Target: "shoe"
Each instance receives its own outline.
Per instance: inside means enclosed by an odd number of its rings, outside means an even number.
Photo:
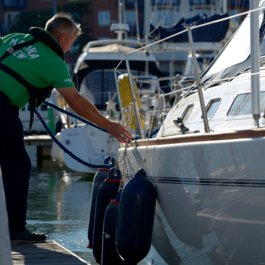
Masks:
[[[46,239],[47,239],[45,234],[35,233],[32,232],[25,228],[24,230],[18,232],[12,233],[11,232],[10,239],[11,241],[15,243],[15,242],[20,243],[42,243],[46,241]]]

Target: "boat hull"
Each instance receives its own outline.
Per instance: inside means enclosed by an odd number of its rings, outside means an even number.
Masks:
[[[78,161],[63,150],[55,143],[53,143],[51,152],[51,156],[53,160],[65,165],[70,169],[75,171],[87,173],[95,173],[97,169],[96,165],[103,165],[105,158],[109,156],[114,157],[116,156],[118,148],[118,143],[113,137],[106,133],[97,129],[97,128],[87,125],[83,125],[83,126],[68,128],[61,131],[61,133],[56,136],[58,141],[70,152],[85,163],[82,163]],[[86,163],[94,165],[94,167],[89,167]]]
[[[246,134],[234,133],[221,137],[221,135],[210,137],[193,136],[189,139],[182,138],[183,142],[176,138],[175,145],[173,138],[163,141],[146,142],[147,146],[143,144],[126,149],[126,159],[121,160],[120,166],[124,175],[130,178],[141,166],[145,169],[149,177],[155,184],[158,197],[156,211],[156,218],[153,233],[153,247],[168,265],[179,264],[260,264],[265,261],[265,172],[264,153],[265,139],[263,130],[258,133],[264,136],[257,137],[256,132],[250,131]],[[119,149],[120,159],[124,156],[125,149]]]

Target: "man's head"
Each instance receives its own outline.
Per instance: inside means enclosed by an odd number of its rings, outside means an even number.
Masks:
[[[62,13],[58,13],[46,22],[45,29],[48,32],[56,39],[62,48],[64,52],[67,52],[70,48],[77,37],[82,33],[81,31],[80,24],[77,24],[68,14]]]

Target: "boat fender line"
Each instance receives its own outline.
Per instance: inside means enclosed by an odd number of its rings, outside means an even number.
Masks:
[[[109,156],[105,158],[104,163],[105,164],[93,164],[85,161],[74,154],[61,143],[55,136],[51,131],[42,117],[37,109],[33,107],[33,111],[34,111],[36,115],[39,119],[47,132],[55,143],[66,153],[74,159],[76,160],[80,163],[88,167],[95,168],[112,168],[114,165],[114,158],[113,158]]]
[[[116,247],[119,254],[127,263],[125,264],[136,264],[146,256],[150,250],[151,244],[154,220],[156,199],[156,190],[152,182],[148,180],[146,173],[143,169],[140,169],[131,180],[126,183],[122,191],[118,216],[116,234]]]
[[[124,265],[126,264],[122,258],[119,255],[116,249],[115,243],[115,239],[117,222],[118,213],[119,209],[120,197],[122,189],[120,189],[116,198],[111,200],[107,207],[105,211],[103,224],[102,245],[102,252],[101,265]]]
[[[56,105],[51,103],[47,101],[44,101],[43,103],[50,107],[55,109],[56,110],[61,112],[83,122],[88,125],[93,127],[106,133],[109,133],[106,130],[89,121],[85,119],[80,116],[68,111],[61,108]],[[140,139],[139,135],[137,139],[137,137],[135,137],[132,139],[135,140]]]
[[[120,170],[116,168],[112,168],[108,171],[108,175],[100,185],[97,192],[95,207],[94,220],[93,236],[92,243],[93,255],[97,263],[101,264],[102,244],[102,238],[103,224],[105,211],[111,199],[116,199],[122,178]]]
[[[56,109],[56,110],[68,115],[81,121],[84,122],[84,123],[96,128],[104,132],[108,133],[107,131],[91,122],[90,122],[87,120],[78,115],[75,114],[61,108],[56,105],[49,102],[48,101],[44,101],[43,103],[48,106],[53,108]]]
[[[108,169],[104,168],[99,168],[95,174],[94,177],[92,186],[91,201],[90,212],[89,216],[88,235],[87,234],[89,244],[88,244],[87,248],[92,248],[93,233],[94,225],[95,208],[96,200],[97,195],[100,184],[107,178],[108,174]]]

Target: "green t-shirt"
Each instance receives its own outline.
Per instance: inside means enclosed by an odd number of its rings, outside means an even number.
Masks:
[[[74,87],[74,83],[72,82],[68,68],[65,62],[49,47],[40,41],[30,46],[27,46],[13,53],[1,62],[11,68],[31,84],[39,89],[49,86],[53,86],[55,88],[65,88]],[[0,90],[6,94],[12,103],[20,109],[27,103],[29,98],[27,89],[11,76],[0,69]],[[8,48],[13,46],[21,42],[29,41],[33,37],[29,34],[13,33],[0,38],[0,57],[4,54]]]

